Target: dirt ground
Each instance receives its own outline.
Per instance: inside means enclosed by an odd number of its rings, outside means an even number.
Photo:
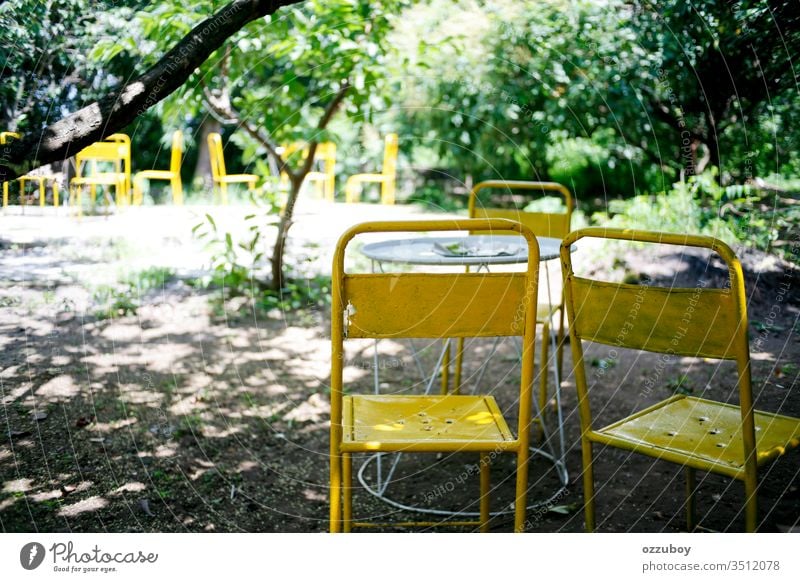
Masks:
[[[125,227],[114,219],[90,217],[77,226],[64,217],[0,217],[0,399],[0,529],[9,532],[323,531],[327,530],[330,333],[328,308],[265,312],[241,303],[227,304],[224,313],[212,308],[215,292],[190,287],[184,279],[204,266],[201,252],[193,245],[189,230],[199,211],[177,214],[173,210],[139,216]],[[800,303],[796,270],[758,253],[745,253],[755,394],[758,408],[800,417]],[[678,357],[661,366],[658,355],[621,351],[614,360],[609,346],[587,346],[586,357],[602,424],[680,391],[735,403],[735,374],[731,365]],[[681,531],[684,526],[682,472],[674,465],[615,450],[597,452],[598,526],[601,531]],[[566,375],[562,388],[567,484],[562,487],[553,464],[538,454],[532,463],[530,500],[542,504],[529,512],[529,532],[582,532],[580,444],[573,377]],[[456,511],[475,511],[478,486],[475,454],[403,456],[386,494],[401,504]],[[619,254],[591,248],[583,266],[612,278],[641,279],[646,274],[654,284],[693,286],[701,279],[717,283],[725,276],[719,265],[699,255],[637,249]],[[137,314],[99,320],[91,309],[91,286],[123,265],[157,263],[173,267],[179,277],[143,296]],[[375,361],[372,342],[350,342],[345,376],[351,391],[371,391],[376,364],[384,389],[418,390],[421,378],[407,342],[382,341]],[[762,531],[786,531],[800,527],[800,453],[795,451],[763,470],[759,498]],[[468,344],[464,377],[475,380],[484,362],[489,361],[481,386],[511,412],[519,369],[514,344],[505,340],[490,359],[490,341],[475,341]],[[741,532],[743,486],[717,476],[699,474],[698,508],[704,529]],[[368,208],[358,216],[311,210],[297,222],[297,247],[319,249],[310,262],[325,266],[334,239],[350,220],[379,217],[384,210]],[[513,496],[513,456],[498,457],[492,467],[493,511],[509,510]],[[408,520],[419,516],[382,503],[358,487],[355,494],[355,516],[383,521]],[[432,370],[440,344],[416,344],[424,370]],[[510,531],[510,515],[493,517],[492,530]],[[655,389],[645,394],[640,387],[656,373]],[[364,479],[374,486],[374,464],[364,469]],[[156,215],[170,227],[159,231]],[[572,368],[567,348],[564,369]],[[556,445],[552,436],[541,448]]]

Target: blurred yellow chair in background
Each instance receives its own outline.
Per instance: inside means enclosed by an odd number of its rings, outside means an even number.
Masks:
[[[310,171],[306,176],[305,182],[314,183],[321,198],[330,202],[334,202],[335,192],[335,173],[337,148],[334,142],[322,142],[317,145],[314,162],[320,162],[322,166],[321,170]],[[302,144],[292,144],[279,150],[283,158],[287,159],[299,151],[301,152],[301,160],[306,160],[308,153],[308,147]],[[281,173],[281,184],[285,189],[288,184],[288,175]]]
[[[82,189],[89,185],[92,205],[96,204],[96,186],[106,186],[109,190],[113,187],[115,194],[115,202],[119,207],[129,203],[128,192],[126,188],[127,178],[125,168],[130,162],[130,144],[123,139],[116,139],[112,141],[99,141],[81,150],[76,156],[76,176],[70,180],[70,206],[77,206],[78,215],[82,214]],[[114,171],[105,171],[101,169],[102,164],[111,165]],[[107,193],[106,200],[111,201]]]
[[[215,198],[218,191],[220,195],[223,206],[228,204],[227,188],[229,184],[243,183],[247,185],[249,191],[254,191],[259,178],[256,174],[227,174],[222,143],[222,139],[220,133],[208,133],[208,142]]]
[[[20,177],[16,180],[19,184],[20,188],[20,205],[25,207],[25,184],[29,181],[38,183],[39,199],[39,206],[44,208],[46,201],[46,183],[50,181],[53,194],[53,203],[55,207],[59,207],[59,190],[58,179],[55,175],[37,174],[28,174]],[[8,139],[20,139],[21,135],[16,132],[0,132],[0,145],[6,144]],[[3,183],[3,208],[7,207],[9,200],[9,182]]]
[[[142,188],[142,184],[144,180],[162,180],[169,181],[171,186],[173,202],[176,205],[183,205],[183,194],[181,176],[180,172],[181,170],[183,150],[183,135],[180,130],[176,130],[172,136],[170,166],[169,170],[145,170],[136,173],[133,184],[133,203],[141,206],[143,197]]]
[[[345,198],[348,203],[358,202],[363,183],[379,183],[381,187],[381,204],[395,204],[396,171],[398,152],[398,134],[390,133],[385,138],[384,155],[381,173],[377,174],[357,174],[348,178],[345,187]]]

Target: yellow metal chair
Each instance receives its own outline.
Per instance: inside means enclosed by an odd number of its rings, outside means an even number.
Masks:
[[[380,174],[357,174],[348,178],[345,187],[346,203],[358,202],[362,183],[381,183],[381,204],[395,204],[396,171],[398,152],[398,135],[390,132],[385,138],[384,156],[382,169]]]
[[[183,194],[181,176],[180,172],[181,170],[183,150],[183,135],[180,130],[176,130],[172,136],[170,166],[169,170],[145,170],[136,173],[133,183],[133,205],[141,205],[143,200],[142,183],[146,180],[162,180],[169,181],[171,186],[173,201],[175,205],[183,205]]]
[[[334,202],[335,190],[336,145],[334,142],[325,142],[318,144],[315,155],[315,161],[321,162],[322,166],[322,170],[309,172],[305,179],[309,182],[315,183],[322,198],[330,202]]]
[[[50,181],[53,194],[53,202],[55,207],[59,207],[59,192],[58,179],[55,175],[31,174],[20,177],[16,180],[19,184],[20,188],[20,202],[21,206],[25,206],[25,194],[26,190],[25,185],[28,181],[38,183],[39,199],[39,206],[44,208],[46,200],[46,183]],[[0,145],[5,145],[8,139],[21,139],[21,134],[14,132],[0,132]],[[3,208],[7,207],[9,200],[9,182],[3,183]]]
[[[573,200],[568,188],[558,183],[548,182],[492,180],[478,183],[470,192],[468,207],[470,218],[505,218],[518,221],[530,228],[538,236],[562,239],[571,231],[571,220],[573,208]],[[547,364],[549,356],[550,327],[553,317],[558,313],[559,323],[556,347],[558,377],[562,378],[564,334],[564,302],[563,292],[557,303],[541,303],[537,308],[537,323],[543,325],[542,336],[540,386],[540,410],[545,411],[548,397],[548,381]],[[529,212],[513,208],[502,208],[480,203],[479,192],[491,189],[502,189],[508,192],[522,190],[531,192],[554,193],[564,201],[564,211],[552,213],[546,212]],[[454,384],[456,392],[460,388],[463,356],[463,338],[457,344]]]
[[[256,174],[227,174],[225,163],[222,143],[222,139],[219,133],[208,133],[208,142],[215,197],[218,190],[219,191],[222,204],[227,205],[228,202],[227,191],[228,184],[245,183],[250,191],[254,191],[259,178]]]
[[[695,470],[707,471],[744,481],[746,530],[751,532],[757,529],[757,469],[762,465],[800,444],[800,420],[753,409],[745,291],[741,265],[731,249],[725,243],[710,237],[615,229],[587,228],[570,233],[562,243],[561,256],[565,281],[566,302],[580,414],[586,530],[595,530],[593,462],[593,443],[631,451],[682,465],[686,468],[687,526],[690,532],[695,526]],[[582,344],[583,340],[677,356],[710,358],[736,361],[739,401],[738,406],[682,395],[676,395],[602,428],[595,428],[592,417]],[[729,270],[730,288],[668,288],[604,282],[574,275],[569,247],[584,237],[689,246],[710,249],[724,260]]]
[[[118,207],[128,203],[127,197],[125,164],[130,162],[130,146],[122,140],[118,141],[100,141],[86,147],[76,155],[76,175],[70,182],[70,192],[69,196],[70,206],[77,206],[78,215],[82,214],[82,188],[89,185],[92,204],[96,202],[96,186],[105,186],[115,191],[115,201]],[[111,164],[115,171],[101,171],[100,164]]]
[[[515,514],[515,531],[524,531],[525,523],[535,339],[535,309],[538,283],[539,247],[533,232],[518,223],[505,220],[434,220],[415,222],[376,222],[357,225],[344,233],[337,244],[333,262],[330,475],[331,482],[330,531],[336,532],[377,525],[352,520],[352,455],[356,453],[397,452],[474,452],[480,455],[480,520],[451,523],[461,525],[479,525],[482,532],[488,530],[489,510],[489,465],[492,456],[504,451],[517,454]],[[501,336],[522,336],[523,353],[516,438],[508,426],[494,398],[488,395],[343,395],[344,339],[365,338],[497,337]],[[401,274],[345,274],[344,252],[355,235],[379,232],[468,231],[474,230],[520,234],[528,240],[528,264],[526,272],[507,273]],[[403,525],[435,525],[428,522],[411,522]]]
[[[315,156],[315,162],[321,162],[322,166],[322,170],[310,171],[306,176],[306,182],[314,183],[321,198],[330,202],[334,202],[335,190],[336,144],[332,142],[322,142],[317,145]],[[305,145],[299,144],[293,144],[289,146],[283,146],[280,152],[283,158],[286,159],[302,149],[302,160],[306,160],[308,153],[308,149]],[[285,173],[281,173],[281,184],[285,189],[288,185],[288,177]]]

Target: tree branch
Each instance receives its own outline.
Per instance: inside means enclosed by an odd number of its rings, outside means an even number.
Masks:
[[[68,158],[87,146],[127,126],[140,115],[182,86],[193,72],[228,38],[256,19],[272,14],[281,7],[297,3],[302,0],[234,0],[194,28],[152,67],[139,77],[91,104],[73,113],[38,132],[29,133],[22,140],[14,140],[0,148],[0,183],[16,178],[41,165]]]

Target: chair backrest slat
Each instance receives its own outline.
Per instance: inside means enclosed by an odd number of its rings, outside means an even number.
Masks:
[[[411,338],[519,336],[523,335],[527,277],[525,273],[487,273],[423,274],[406,273],[400,274],[348,275],[344,279],[343,303],[350,305],[346,336],[352,338]]]
[[[738,353],[736,339],[741,333],[733,296],[729,289],[706,288],[701,286],[694,288],[669,288],[604,282],[582,278],[569,273],[567,280],[571,293],[574,333],[581,339],[622,347],[686,356],[697,356],[726,359],[735,359]]]

